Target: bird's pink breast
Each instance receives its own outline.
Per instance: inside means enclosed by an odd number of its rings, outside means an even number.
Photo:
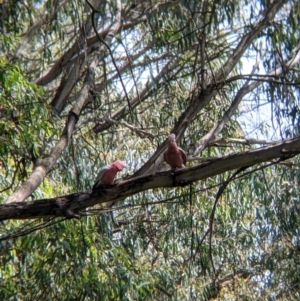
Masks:
[[[114,180],[115,177],[118,171],[116,168],[112,168],[108,169],[101,179],[101,181],[102,183],[107,185],[108,184],[113,184]]]
[[[183,160],[182,155],[180,151],[175,143],[174,142],[171,146],[170,144],[164,155],[165,160],[171,167],[172,168],[181,168],[183,165]]]

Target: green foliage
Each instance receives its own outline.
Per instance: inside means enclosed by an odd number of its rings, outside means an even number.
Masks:
[[[97,11],[96,26],[102,39],[112,43],[105,45],[95,34],[91,25],[91,8],[83,1],[5,1],[4,30],[5,35],[1,35],[0,82],[0,202],[4,203],[23,181],[27,180],[38,160],[53,158],[51,153],[64,132],[71,130],[65,127],[69,117],[75,114],[87,75],[93,75],[82,109],[76,117],[75,129],[41,185],[31,194],[35,199],[49,198],[90,189],[99,168],[118,158],[126,161],[130,168],[119,175],[132,175],[152,156],[192,103],[200,104],[211,90],[217,92],[192,120],[186,117],[184,135],[178,144],[186,150],[204,136],[224,117],[230,117],[216,138],[257,138],[278,140],[299,133],[299,63],[291,68],[285,62],[295,54],[299,38],[299,2],[287,1],[283,9],[258,34],[226,77],[217,82],[217,76],[234,57],[234,52],[243,37],[257,27],[271,1],[122,1],[122,23],[116,35],[106,30],[116,24],[116,1],[90,1]],[[61,219],[14,220],[0,224],[0,300],[256,300],[299,300],[299,157],[279,164],[267,163],[250,167],[236,176],[217,199],[219,190],[233,173],[227,172],[184,187],[145,191],[115,204],[104,213],[101,206],[86,209],[79,221]],[[256,146],[232,144],[210,145],[187,163],[188,168],[210,157],[219,157],[248,150]],[[245,97],[238,109],[229,116],[228,110],[256,63],[257,67],[253,75],[264,82]],[[63,97],[61,113],[54,115],[53,100],[55,95]],[[279,66],[284,68],[283,76],[261,77]],[[120,82],[120,74],[127,93],[127,97]]]
[[[154,296],[167,298],[166,291],[174,300],[191,299],[204,300],[213,296],[214,288],[210,279],[214,268],[219,275],[220,283],[228,275],[242,268],[255,276],[253,280],[241,279],[235,283],[235,296],[243,295],[248,300],[265,300],[264,296],[270,292],[279,300],[284,288],[293,297],[298,293],[298,270],[296,262],[300,259],[298,249],[298,234],[299,214],[294,209],[297,205],[299,170],[294,170],[291,174],[289,166],[273,166],[251,174],[231,183],[218,203],[214,219],[212,240],[208,236],[202,241],[208,226],[208,216],[211,212],[218,187],[213,185],[223,182],[221,178],[207,181],[182,190],[160,191],[142,194],[140,199],[134,198],[130,203],[136,207],[129,211],[124,209],[113,215],[109,214],[85,218],[80,221],[65,221],[35,233],[11,241],[11,248],[1,255],[2,275],[2,283],[1,298],[7,300],[38,300],[42,298],[46,300],[92,300],[96,298],[103,300],[152,300]],[[219,300],[231,299],[231,293],[223,285]],[[151,199],[162,202],[156,205],[137,207],[138,202],[147,202]],[[258,285],[261,289],[253,290],[249,289],[251,282]],[[274,173],[282,175],[274,179]]]
[[[18,66],[9,63],[4,59],[0,59],[0,83],[1,87],[0,98],[0,131],[2,134],[0,148],[0,156],[2,164],[7,166],[7,174],[1,174],[3,180],[3,184],[2,188],[9,186],[13,179],[23,180],[26,177],[28,168],[34,159],[42,154],[45,148],[45,143],[55,132],[51,121],[50,120],[51,114],[48,106],[45,102],[43,89],[32,82],[28,81]]]

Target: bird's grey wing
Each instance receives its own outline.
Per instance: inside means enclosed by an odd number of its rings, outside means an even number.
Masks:
[[[104,166],[99,172],[95,180],[93,188],[95,188],[102,184],[101,180],[102,178],[109,168],[109,166]]]
[[[181,154],[183,161],[184,166],[186,163],[187,158],[186,155],[185,151],[179,147],[178,148]]]
[[[164,161],[166,161],[166,150],[163,155]]]

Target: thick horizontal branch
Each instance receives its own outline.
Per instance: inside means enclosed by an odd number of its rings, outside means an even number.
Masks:
[[[274,145],[280,143],[280,141],[258,139],[250,138],[241,139],[235,138],[217,138],[209,143],[209,146],[226,146],[235,144],[248,145],[258,144],[265,145]]]
[[[116,184],[109,187],[101,187],[95,191],[88,191],[50,199],[39,200],[28,202],[17,202],[6,204],[0,206],[0,220],[37,218],[51,216],[57,216],[76,217],[80,211],[97,205],[106,203],[105,207],[111,206],[116,202],[143,191],[156,188],[182,186],[190,183],[208,178],[238,168],[252,166],[256,164],[276,159],[284,159],[295,156],[300,153],[300,136],[283,142],[276,145],[231,155],[219,159],[209,160],[190,168],[186,168],[175,171],[162,172],[152,175],[143,176],[120,180]]]

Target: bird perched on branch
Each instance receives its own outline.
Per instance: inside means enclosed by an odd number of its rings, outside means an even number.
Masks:
[[[168,137],[169,144],[167,149],[164,154],[164,160],[170,165],[172,169],[180,168],[184,168],[186,163],[186,155],[184,151],[180,148],[178,147],[176,142],[176,138],[175,134],[171,133]]]
[[[120,160],[116,160],[111,164],[103,167],[99,172],[95,180],[94,187],[93,185],[93,190],[97,188],[101,185],[111,185],[114,183],[114,179],[117,173],[127,167],[126,163]]]

